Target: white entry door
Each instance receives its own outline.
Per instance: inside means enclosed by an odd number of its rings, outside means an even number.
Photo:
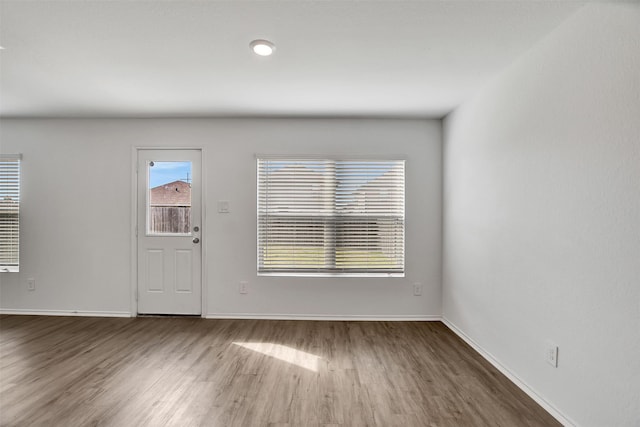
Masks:
[[[138,262],[138,314],[171,314],[194,315],[201,314],[201,265],[201,249],[202,245],[201,222],[202,191],[201,180],[201,150],[155,150],[139,149],[138,154],[137,230]]]

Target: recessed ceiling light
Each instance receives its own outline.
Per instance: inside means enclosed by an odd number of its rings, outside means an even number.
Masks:
[[[257,39],[259,40],[254,40],[250,43],[250,47],[253,52],[258,55],[263,56],[270,56],[275,50],[275,45],[271,42],[267,40],[263,40]]]

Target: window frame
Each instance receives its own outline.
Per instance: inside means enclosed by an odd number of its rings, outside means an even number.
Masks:
[[[17,208],[10,209],[15,211],[16,218],[14,227],[17,232],[17,236],[10,235],[5,239],[9,242],[0,241],[0,248],[6,244],[9,248],[12,244],[13,239],[16,247],[15,258],[6,258],[11,260],[15,259],[15,263],[11,262],[7,264],[0,264],[0,273],[16,273],[20,271],[20,225],[22,166],[22,154],[4,154],[0,153],[0,164],[9,164],[6,171],[3,170],[5,166],[0,166],[0,178],[2,178],[3,173],[7,173],[5,184],[0,185],[5,186],[6,191],[9,193],[17,192]],[[12,168],[17,168],[17,178],[12,181],[10,177]],[[1,224],[4,222],[0,217],[0,224],[7,228],[6,232],[11,229],[11,225]],[[3,200],[0,200],[0,214],[2,214],[2,208]],[[6,212],[11,212],[8,208]],[[9,224],[10,220],[6,222]]]
[[[256,243],[256,260],[257,276],[294,277],[327,277],[402,278],[406,275],[406,167],[407,159],[401,156],[382,156],[378,157],[362,156],[317,156],[301,155],[297,156],[285,155],[256,155],[256,212],[257,216]],[[401,220],[401,244],[393,247],[398,248],[402,251],[400,257],[394,256],[393,261],[401,260],[401,271],[378,271],[374,268],[355,268],[349,272],[349,268],[332,270],[324,266],[315,270],[309,267],[301,268],[298,272],[293,265],[282,271],[270,270],[261,266],[260,252],[263,248],[261,238],[261,161],[288,162],[296,161],[303,162],[331,162],[338,163],[361,162],[365,163],[388,162],[397,166],[401,165],[402,175],[401,181],[402,185]],[[326,246],[328,241],[324,240],[323,251],[331,250],[335,260],[339,247],[338,240],[333,241],[333,245]],[[335,206],[329,221],[335,226],[339,223],[338,216]],[[374,220],[382,217],[369,214],[364,216]],[[309,219],[315,215],[308,215]]]

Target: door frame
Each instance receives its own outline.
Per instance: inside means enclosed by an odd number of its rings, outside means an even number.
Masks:
[[[205,262],[206,256],[207,239],[206,230],[206,183],[205,150],[203,147],[156,146],[132,146],[131,153],[131,186],[130,190],[131,196],[130,202],[131,206],[130,229],[130,317],[138,317],[138,240],[136,232],[138,217],[138,155],[139,151],[148,150],[196,150],[201,152],[201,234],[202,238],[201,253],[201,318],[207,318],[207,300],[208,294],[206,285],[208,273],[207,263]]]

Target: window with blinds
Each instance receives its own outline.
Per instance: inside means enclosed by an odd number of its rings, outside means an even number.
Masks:
[[[258,274],[327,274],[404,276],[405,197],[405,160],[351,160],[259,158],[257,162],[258,172]]]
[[[0,272],[15,272],[19,271],[19,218],[20,196],[20,155],[12,155],[0,154]]]

